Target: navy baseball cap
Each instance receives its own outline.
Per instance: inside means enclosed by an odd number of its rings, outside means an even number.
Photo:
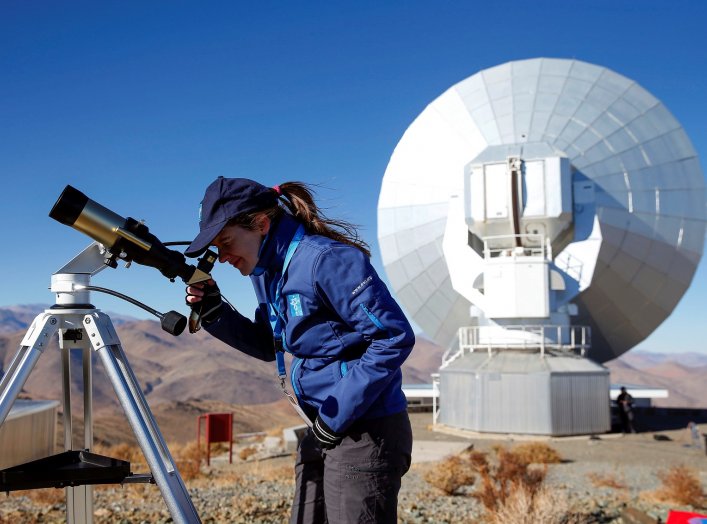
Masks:
[[[266,209],[277,204],[278,194],[276,190],[265,186],[253,180],[242,178],[229,178],[219,177],[207,187],[199,212],[199,221],[200,232],[186,250],[184,254],[189,257],[196,257],[204,253],[214,239],[218,235],[229,220],[240,215]]]

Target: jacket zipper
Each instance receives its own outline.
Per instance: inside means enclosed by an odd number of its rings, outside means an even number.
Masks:
[[[370,311],[363,302],[360,306],[365,313],[376,327],[382,331],[385,331],[390,338],[390,334],[391,336],[390,330],[386,329],[385,327],[375,314]]]

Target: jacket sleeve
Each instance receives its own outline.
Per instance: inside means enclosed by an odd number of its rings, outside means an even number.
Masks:
[[[222,312],[218,320],[203,327],[206,331],[223,342],[248,355],[264,361],[275,361],[272,330],[267,319],[267,305],[260,304],[255,313],[254,322],[239,313],[235,308],[224,302],[222,308]]]
[[[400,367],[412,350],[415,340],[413,331],[403,312],[371,265],[367,256],[358,249],[348,246],[335,246],[323,252],[318,258],[313,268],[315,292],[348,326],[351,330],[360,333],[369,345],[359,361],[350,367],[320,408],[320,415],[329,427],[338,432],[344,431],[350,424],[363,415],[394,378],[400,374]]]

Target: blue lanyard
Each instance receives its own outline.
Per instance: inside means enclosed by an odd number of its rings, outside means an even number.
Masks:
[[[283,379],[286,375],[284,356],[284,352],[287,348],[283,334],[284,311],[279,308],[281,295],[285,274],[292,257],[305,233],[304,225],[299,225],[288,247],[282,269],[280,278],[277,284],[273,301],[269,303],[270,315],[270,321],[272,328],[274,337],[276,358],[279,378]]]

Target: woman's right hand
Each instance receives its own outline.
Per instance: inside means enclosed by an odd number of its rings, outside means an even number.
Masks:
[[[186,295],[185,299],[186,303],[190,306],[197,303],[201,301],[204,295],[204,288],[208,285],[216,286],[216,282],[212,279],[208,279],[210,280],[193,284],[186,287]]]
[[[188,305],[201,316],[202,323],[207,325],[215,321],[220,317],[222,304],[222,299],[220,291],[216,283],[212,278],[207,281],[193,284],[187,287],[185,300]]]

